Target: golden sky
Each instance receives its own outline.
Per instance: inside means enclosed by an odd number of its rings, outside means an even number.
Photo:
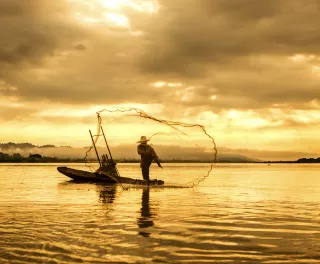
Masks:
[[[1,142],[30,142],[34,144],[49,144],[79,146],[89,146],[88,129],[95,130],[97,110],[116,106],[140,108],[158,117],[172,120],[203,124],[216,140],[218,146],[227,149],[248,149],[262,151],[278,151],[285,156],[291,151],[320,154],[320,15],[320,2],[309,0],[271,0],[265,1],[245,0],[72,0],[0,0],[0,120]],[[106,116],[104,120],[108,125],[108,135],[116,142],[135,143],[141,135],[148,135],[154,131],[140,120],[118,119],[111,121]]]

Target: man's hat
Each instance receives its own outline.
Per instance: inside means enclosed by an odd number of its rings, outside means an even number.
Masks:
[[[141,136],[140,140],[136,142],[139,143],[146,143],[150,140],[145,137],[147,136]]]

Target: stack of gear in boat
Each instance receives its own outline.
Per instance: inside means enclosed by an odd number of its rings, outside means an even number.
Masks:
[[[96,174],[97,173],[103,177],[104,175],[106,176],[110,176],[114,178],[116,178],[120,176],[118,172],[116,167],[116,163],[112,160],[108,159],[109,158],[105,155],[102,155],[102,159],[100,167],[96,170]]]

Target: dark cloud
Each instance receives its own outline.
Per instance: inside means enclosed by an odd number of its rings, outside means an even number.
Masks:
[[[149,80],[136,73],[132,64],[135,58],[137,47],[140,49],[139,41],[135,41],[136,37],[132,36],[127,32],[111,30],[107,27],[101,27],[87,24],[76,20],[75,15],[77,2],[70,6],[65,0],[53,1],[46,0],[42,1],[30,0],[26,1],[0,1],[0,10],[7,15],[0,18],[0,23],[8,25],[0,29],[0,79],[17,87],[15,95],[23,101],[46,100],[53,102],[59,102],[80,104],[132,102],[139,101],[150,103],[154,101],[153,92],[149,85]],[[8,96],[8,91],[0,90],[3,95]]]
[[[76,44],[76,46],[75,44],[73,48],[76,50],[80,50],[81,51],[86,49],[86,46],[82,44]]]
[[[150,47],[142,58],[141,67],[147,72],[154,72],[183,73],[187,71],[192,74],[193,66],[203,65],[203,70],[207,69],[208,64],[217,65],[221,63],[230,63],[239,57],[251,55],[272,54],[290,55],[294,52],[319,52],[318,46],[320,39],[319,29],[320,21],[318,14],[320,7],[315,1],[297,1],[285,0],[280,2],[275,0],[261,2],[248,0],[222,1],[201,0],[197,1],[190,0],[188,1],[160,1],[162,8],[159,13],[149,25],[147,29],[146,40]]]
[[[176,109],[175,113],[195,109],[219,111],[227,108],[250,109],[262,109],[278,103],[304,109],[309,101],[320,98],[318,84],[319,78],[310,71],[319,61],[315,58],[303,64],[295,64],[287,58],[297,53],[320,55],[320,6],[317,1],[275,0],[264,1],[244,0],[229,1],[225,0],[179,0],[173,1],[159,0],[159,12],[151,15],[126,9],[125,12],[130,19],[131,29],[136,32],[140,30],[144,34],[137,36],[125,30],[110,29],[107,25],[80,23],[74,16],[78,3],[71,4],[63,0],[53,1],[47,0],[35,1],[2,0],[0,4],[0,21],[3,26],[0,30],[0,78],[16,87],[15,95],[23,101],[42,101],[80,104],[135,103],[163,103],[172,115],[172,107]],[[155,88],[149,84],[161,80],[169,82],[181,82],[184,86]],[[195,86],[194,90],[186,97],[188,86]],[[8,92],[0,90],[3,95],[8,96]],[[81,8],[84,13],[89,11]]]
[[[179,78],[190,83],[204,85],[201,96],[208,98],[212,93],[209,88],[216,88],[217,101],[213,102],[200,98],[200,93],[188,104],[193,105],[209,104],[215,109],[224,108],[265,108],[277,103],[284,103],[296,105],[320,98],[318,86],[318,78],[312,72],[312,65],[299,67],[288,60],[288,56],[299,53],[320,55],[320,29],[320,5],[315,1],[263,1],[240,0],[234,1],[160,1],[161,8],[159,13],[145,29],[146,50],[139,59],[139,67],[144,73],[163,78]]]
[[[2,26],[0,32],[0,63],[14,64],[27,63],[35,63],[43,60],[45,56],[53,56],[56,51],[68,47],[67,43],[71,40],[71,43],[81,37],[80,29],[74,24],[69,23],[70,19],[67,6],[64,0],[52,1],[46,0],[42,1],[30,0],[25,1],[11,0],[5,0],[0,2],[0,9],[2,14],[0,17],[0,22]]]

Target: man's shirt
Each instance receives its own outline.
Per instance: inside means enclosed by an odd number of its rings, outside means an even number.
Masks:
[[[159,159],[155,151],[150,145],[146,144],[139,144],[137,147],[137,151],[138,153],[141,157],[141,167],[147,165],[145,166],[150,166],[153,160],[157,163],[159,163]]]

